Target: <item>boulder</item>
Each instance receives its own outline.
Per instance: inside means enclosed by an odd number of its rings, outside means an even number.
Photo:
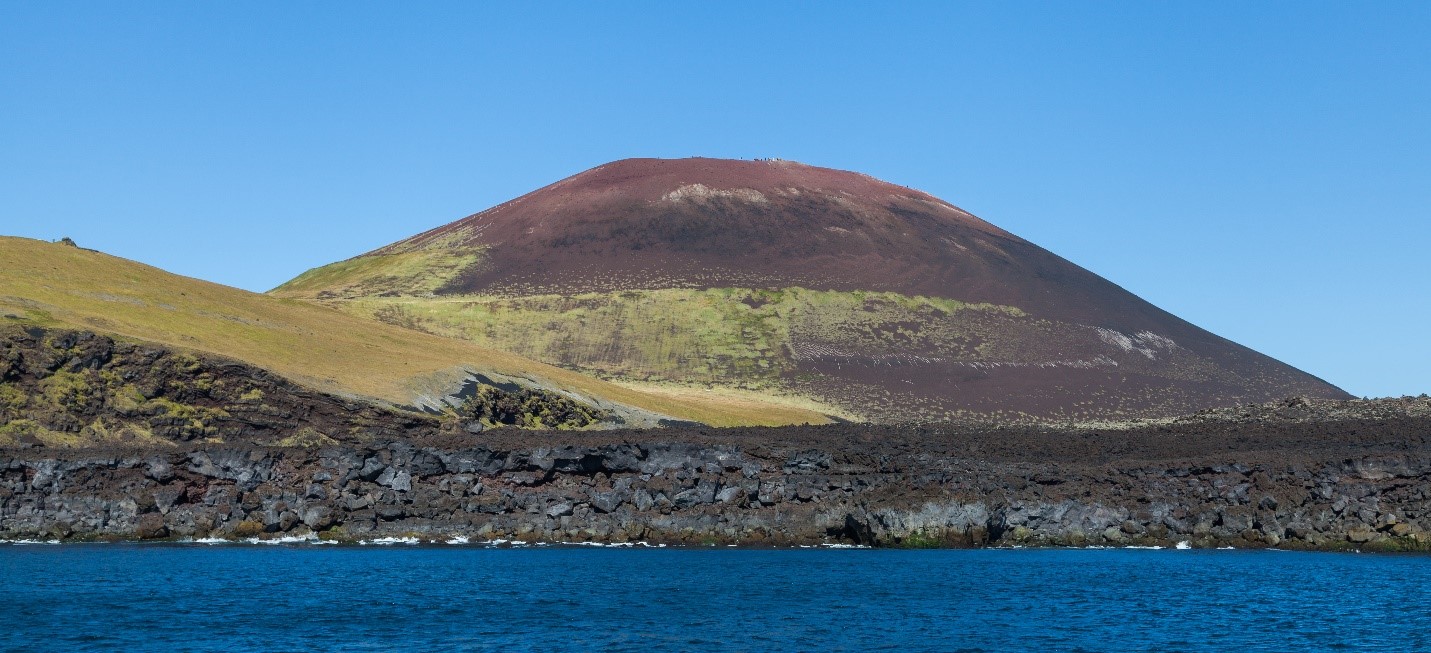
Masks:
[[[609,492],[594,492],[590,494],[589,503],[592,508],[598,512],[605,513],[613,512],[624,500],[623,494],[614,490]]]
[[[160,483],[166,483],[176,477],[172,466],[167,459],[160,457],[151,458],[146,464],[145,469],[145,476]]]
[[[401,519],[406,516],[406,512],[403,507],[394,505],[384,505],[376,508],[375,513],[377,518],[383,521],[395,521]]]
[[[311,506],[304,508],[301,514],[301,519],[304,525],[315,531],[319,531],[327,529],[335,523],[331,509],[326,506]]]
[[[645,511],[654,506],[655,501],[650,492],[643,488],[636,491],[633,498],[634,503],[638,511]]]
[[[165,486],[157,489],[153,492],[153,498],[155,505],[161,513],[167,514],[176,504],[182,503],[185,497],[185,488],[177,486]]]
[[[169,531],[161,515],[156,513],[149,513],[140,517],[135,528],[135,535],[142,539],[158,539],[168,537]]]
[[[1375,537],[1375,532],[1368,528],[1363,527],[1360,527],[1349,530],[1346,535],[1347,540],[1353,543],[1364,543],[1372,541]]]
[[[808,474],[828,469],[832,463],[833,459],[830,453],[816,450],[809,450],[792,455],[784,464],[785,473]]]
[[[554,518],[558,518],[572,515],[574,510],[572,504],[568,502],[562,502],[551,506],[546,511],[546,516]]]

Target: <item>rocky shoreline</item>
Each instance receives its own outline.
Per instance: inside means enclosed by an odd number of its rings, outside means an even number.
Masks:
[[[1313,419],[1280,419],[1297,404],[1102,430],[1043,427],[888,427],[845,425],[767,429],[679,429],[583,433],[500,430],[483,433],[307,447],[185,444],[168,448],[0,449],[0,539],[119,540],[312,537],[341,542],[394,538],[567,542],[774,545],[848,544],[909,547],[1051,546],[1171,546],[1396,551],[1431,550],[1431,421],[1413,398],[1399,408],[1369,401],[1360,413],[1314,411]]]

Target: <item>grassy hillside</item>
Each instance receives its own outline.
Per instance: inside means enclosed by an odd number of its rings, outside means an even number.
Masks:
[[[1038,318],[1018,308],[888,292],[726,287],[592,292],[573,295],[489,296],[405,296],[393,293],[363,298],[327,298],[320,302],[346,312],[414,330],[454,338],[589,374],[627,387],[670,398],[774,402],[851,420],[936,420],[986,416],[1025,419],[1033,415],[1000,412],[1002,397],[1035,395],[1016,386],[993,387],[971,402],[976,407],[963,413],[949,408],[950,399],[972,398],[969,382],[1012,370],[1049,370],[1052,380],[1069,379],[1069,393],[1057,386],[1043,399],[1061,419],[1087,419],[1138,412],[1123,405],[1130,390],[1108,398],[1075,396],[1092,375],[1135,374],[1159,381],[1138,400],[1150,405],[1180,395],[1167,389],[1167,383],[1236,385],[1240,380],[1209,360],[1153,334],[1127,334]]]
[[[775,289],[715,288],[711,289],[672,289],[517,297],[376,297],[328,302],[341,310],[404,327],[460,339],[594,375],[665,396],[761,397],[849,419],[866,418],[852,400],[840,407],[809,392],[800,379],[818,374],[802,367],[802,360],[839,352],[857,352],[862,355],[913,358],[930,351],[976,360],[993,357],[1005,359],[1037,352],[1005,348],[1010,335],[1041,328],[1016,308],[883,292],[841,292],[795,288]]]
[[[993,346],[983,324],[997,319],[999,328],[1007,332],[1009,319],[1023,317],[1019,309],[881,292],[818,291],[799,288],[778,289],[717,288],[713,289],[673,289],[517,297],[383,297],[331,302],[333,306],[392,324],[466,340],[564,366],[590,370],[625,380],[725,385],[750,390],[768,389],[792,369],[792,359],[803,343],[833,343],[862,352],[968,349],[971,357]],[[951,319],[960,312],[983,318],[979,321]]]
[[[617,385],[501,351],[354,316],[312,303],[263,295],[167,273],[159,269],[93,251],[27,239],[0,237],[0,321],[75,327],[238,359],[320,390],[405,404],[460,376],[463,369],[533,379],[557,388],[674,417],[715,425],[813,423],[828,421],[816,412],[781,404],[649,393]]]
[[[481,262],[480,254],[438,250],[420,250],[409,252],[358,257],[313,269],[275,289],[275,295],[299,298],[338,296],[361,296],[392,292],[408,295],[431,293],[471,266]]]

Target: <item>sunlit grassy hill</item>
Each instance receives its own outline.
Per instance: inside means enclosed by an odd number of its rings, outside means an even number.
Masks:
[[[241,360],[325,392],[367,398],[404,406],[441,391],[471,372],[530,379],[544,386],[673,418],[715,425],[767,425],[829,421],[817,412],[747,397],[644,392],[474,344],[350,315],[312,303],[258,294],[177,275],[128,260],[67,245],[0,236],[0,321],[78,328]]]

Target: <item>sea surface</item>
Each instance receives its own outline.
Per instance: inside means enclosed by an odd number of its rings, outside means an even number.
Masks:
[[[1181,550],[896,550],[606,549],[547,547],[392,546],[0,545],[0,651],[867,651],[1431,651],[1431,556]]]

